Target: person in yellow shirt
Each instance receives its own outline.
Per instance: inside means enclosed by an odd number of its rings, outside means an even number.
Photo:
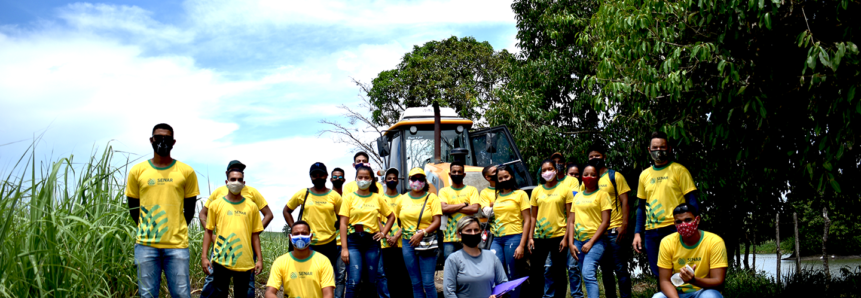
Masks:
[[[507,273],[508,280],[515,280],[525,274],[517,271],[516,262],[524,257],[528,240],[528,231],[531,231],[531,218],[529,196],[517,187],[514,169],[502,164],[496,168],[496,192],[493,199],[488,206],[481,207],[492,207],[491,218],[491,231],[494,237],[491,244],[491,248],[502,263]],[[510,297],[515,298],[519,297],[520,292],[518,288],[511,292]]]
[[[357,169],[358,167],[362,166],[370,168],[371,167],[369,161],[369,155],[365,152],[359,152],[354,155],[354,160],[353,167]],[[354,192],[358,189],[356,180],[350,182],[343,185],[343,193],[350,193]],[[381,192],[383,188],[379,182],[375,182],[376,188]]]
[[[619,281],[619,293],[622,298],[631,298],[631,285],[630,274],[627,267],[630,248],[626,246],[628,242],[627,233],[629,214],[628,195],[630,188],[624,176],[617,171],[607,168],[605,163],[606,151],[602,144],[598,143],[587,149],[588,161],[598,169],[599,181],[599,189],[605,192],[609,195],[612,208],[610,224],[606,234],[607,244],[605,248],[604,257],[601,262],[602,278],[603,284],[606,289],[616,289],[615,275]],[[605,298],[616,298],[616,291],[606,291]]]
[[[380,242],[390,230],[395,219],[388,204],[379,193],[374,182],[372,169],[363,166],[359,166],[356,173],[357,191],[344,195],[339,213],[340,217],[340,230],[341,238],[347,240],[342,244],[341,255],[342,261],[349,267],[348,278],[345,297],[352,298],[357,296],[356,288],[364,275],[366,281],[377,286],[380,296],[388,296],[388,290],[385,284],[379,283],[376,278],[383,269],[379,266]],[[387,224],[381,227],[379,220],[381,216],[386,217]]]
[[[393,213],[397,217],[385,239],[381,243],[382,250],[380,268],[384,268],[389,293],[398,293],[400,297],[411,297],[412,293],[411,283],[409,277],[404,261],[402,249],[403,245],[401,238],[403,231],[398,223],[397,214]],[[395,168],[389,168],[384,175],[385,189],[383,196],[390,208],[394,211],[399,202],[401,196],[398,191],[399,177],[399,171]],[[389,222],[385,220],[381,224],[385,225]]]
[[[570,252],[572,257],[577,260],[586,289],[587,294],[589,298],[599,298],[599,287],[597,279],[597,269],[604,252],[606,244],[605,233],[610,224],[610,220],[612,207],[609,196],[606,192],[600,190],[598,186],[598,172],[594,164],[585,165],[582,177],[584,189],[575,196],[569,214],[568,227]]]
[[[490,207],[496,196],[496,188],[495,190],[496,182],[496,166],[492,165],[483,168],[482,173],[483,176],[489,184],[489,186],[481,190],[479,196],[479,202],[481,210],[481,215],[485,218],[490,218],[492,211],[492,207]]]
[[[640,198],[636,218],[634,239],[632,244],[635,251],[641,254],[644,246],[648,258],[651,271],[656,277],[658,273],[657,262],[660,240],[676,231],[671,214],[673,206],[688,202],[694,208],[699,209],[697,200],[695,195],[696,187],[689,171],[683,165],[673,162],[670,158],[671,147],[666,134],[662,132],[653,132],[650,139],[649,152],[655,164],[642,172],[639,178],[637,197]]]
[[[572,177],[577,179],[579,184],[581,182],[580,179],[581,179],[580,168],[577,164],[572,162],[568,162],[566,172],[569,177]],[[576,191],[578,190],[573,190]]]
[[[541,186],[533,189],[530,200],[531,210],[531,230],[528,234],[529,238],[528,246],[530,253],[530,264],[545,264],[546,270],[532,270],[530,281],[540,286],[534,287],[534,296],[550,297],[565,296],[566,282],[557,279],[564,277],[567,262],[567,251],[568,243],[566,230],[567,224],[567,214],[573,200],[573,195],[570,189],[560,183],[557,178],[557,169],[554,162],[548,159],[542,162],[540,168],[540,180]],[[544,263],[549,257],[549,263]]]
[[[326,257],[310,248],[312,234],[310,224],[300,220],[292,224],[290,240],[294,250],[277,258],[272,264],[264,298],[279,298],[276,293],[283,287],[284,297],[319,298],[334,298],[334,289],[335,285],[331,263]]]
[[[206,274],[213,277],[213,282],[203,287],[201,297],[227,297],[231,277],[234,283],[234,297],[254,297],[253,291],[249,292],[249,280],[263,268],[259,234],[263,229],[258,206],[253,202],[241,196],[241,190],[244,186],[244,173],[238,170],[228,172],[228,179],[226,183],[231,191],[220,199],[210,202],[208,210],[208,220],[202,244],[201,265]],[[213,253],[213,262],[207,256],[210,244],[215,238],[215,245]],[[252,256],[259,257],[256,261]]]
[[[407,267],[413,289],[413,298],[428,298],[437,296],[434,280],[434,275],[436,268],[436,249],[430,250],[420,250],[416,249],[425,236],[434,234],[440,225],[442,212],[440,202],[436,194],[430,193],[425,173],[421,168],[414,168],[409,171],[410,191],[399,199],[394,211],[396,215],[400,220],[403,231],[402,250],[404,262],[411,265]]]
[[[326,181],[328,177],[328,171],[323,163],[317,162],[312,165],[309,172],[313,186],[312,188],[303,189],[295,193],[288,201],[283,210],[283,215],[288,225],[292,227],[294,220],[292,214],[293,210],[300,208],[299,219],[309,223],[312,233],[311,246],[313,250],[322,254],[328,258],[334,267],[339,255],[335,240],[337,232],[337,214],[341,205],[341,196],[337,193],[326,187]]]
[[[574,190],[580,189],[580,185],[579,180],[570,178],[565,171],[566,168],[565,163],[565,159],[561,153],[557,152],[552,154],[550,158],[554,162],[557,174],[557,177],[560,183],[568,187],[569,189]]]
[[[331,176],[330,181],[332,184],[332,189],[338,193],[338,194],[343,196],[343,188],[345,181],[345,172],[341,167],[337,167],[331,171]]]
[[[718,235],[698,229],[698,225],[701,220],[697,208],[689,204],[683,203],[673,210],[674,223],[678,232],[669,235],[661,240],[658,263],[659,271],[659,285],[661,292],[656,293],[652,298],[719,298],[723,297],[718,289],[724,285],[728,263],[726,248],[724,241]],[[678,277],[673,278],[674,273],[679,273]],[[672,282],[676,279],[677,283]]]
[[[242,197],[251,201],[259,208],[259,212],[263,214],[262,222],[264,230],[273,219],[273,215],[266,200],[257,189],[244,184],[244,179],[242,185],[234,185],[234,188],[239,189]],[[231,191],[227,185],[222,185],[212,192],[198,215],[202,227],[207,227],[207,222],[208,208],[211,203],[226,196]],[[237,160],[233,160],[228,163],[226,175],[233,171],[238,171],[244,173],[246,165]],[[249,295],[254,295],[254,285],[255,281],[253,273],[249,280]],[[215,280],[213,275],[207,275],[205,279],[203,289]],[[255,262],[258,257],[254,256]]]
[[[454,252],[462,248],[459,237],[457,236],[456,227],[458,221],[465,216],[474,214],[479,211],[478,196],[478,192],[476,188],[464,184],[465,172],[465,167],[462,162],[456,161],[450,164],[450,170],[449,175],[451,179],[451,185],[440,190],[439,195],[442,211],[447,217],[444,234],[443,255],[445,260]]]
[[[137,268],[139,292],[142,298],[158,297],[162,273],[164,272],[171,296],[186,298],[191,296],[189,272],[188,226],[194,215],[196,198],[199,194],[198,181],[193,168],[172,158],[170,152],[175,143],[173,128],[169,124],[162,123],[154,126],[150,140],[154,152],[153,158],[132,167],[128,175],[126,194],[130,216],[137,225],[134,250],[134,261]]]

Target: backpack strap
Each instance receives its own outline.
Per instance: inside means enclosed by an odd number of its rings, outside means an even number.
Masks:
[[[619,196],[617,188],[617,186],[615,178],[616,171],[612,169],[609,169],[608,174],[609,175],[609,179],[613,187],[615,196],[616,207],[617,211],[620,204],[619,201]]]
[[[306,191],[300,211],[300,212],[298,216],[298,221],[301,221],[302,219],[303,213],[305,208],[305,204],[310,191],[310,188],[307,188]]]

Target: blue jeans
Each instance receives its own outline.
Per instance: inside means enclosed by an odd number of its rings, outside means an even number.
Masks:
[[[334,298],[342,298],[345,292],[346,282],[346,265],[340,257],[336,260],[336,267],[334,267],[335,271],[335,281],[336,285],[335,289]]]
[[[510,281],[522,277],[516,266],[516,261],[514,257],[515,251],[520,244],[522,234],[516,234],[499,237],[494,237],[491,244],[491,249],[496,255],[502,264]],[[520,287],[518,287],[508,294],[510,298],[518,298],[520,293]]]
[[[255,295],[255,274],[252,272],[250,275],[248,289],[248,295],[252,297]],[[212,274],[208,274],[210,275],[206,275],[204,283],[203,289],[206,289],[214,280],[214,275]],[[254,260],[256,263],[257,259],[256,255],[254,255],[254,256]],[[212,256],[210,256],[210,261],[212,261]],[[234,283],[236,282],[235,280]]]
[[[403,258],[407,268],[408,273],[410,277],[413,290],[413,298],[431,298],[438,297],[434,281],[434,275],[436,267],[437,257],[437,252],[433,251],[423,252],[415,250],[409,243],[409,239],[402,239],[402,250]]]
[[[582,277],[579,262],[571,255],[569,250],[567,254],[568,275],[571,295],[574,298],[582,298],[584,297],[582,289],[582,285],[581,278]]]
[[[723,298],[722,294],[718,291],[713,289],[702,289],[692,293],[678,293],[679,298]],[[661,292],[657,292],[652,298],[666,298],[668,297]]]
[[[378,281],[379,271],[383,271],[380,266],[380,245],[379,241],[374,241],[372,234],[363,232],[355,232],[347,237],[350,262],[347,267],[346,298],[353,298],[357,296],[357,287],[364,275],[368,284],[374,285],[378,288],[378,293],[387,293],[387,290]]]
[[[606,234],[606,243],[605,252],[600,265],[603,274],[602,278],[605,290],[605,298],[616,298],[615,288],[616,283],[613,277],[614,273],[619,282],[619,290],[621,298],[631,298],[631,280],[627,265],[628,255],[627,243],[620,244],[616,243],[619,234]]]
[[[535,291],[534,296],[540,296],[546,298],[561,297],[565,296],[564,283],[556,280],[562,277],[567,261],[566,256],[568,250],[559,251],[559,246],[563,237],[557,237],[548,239],[533,239],[534,245],[530,259],[530,264],[544,264],[544,270],[538,270],[538,268],[532,268],[530,276],[531,282],[537,285],[543,285],[543,291],[538,294],[540,287],[534,287]]]
[[[597,270],[601,259],[605,249],[605,238],[603,237],[595,241],[592,247],[588,253],[583,253],[582,250],[583,245],[591,239],[584,241],[574,240],[574,244],[580,251],[578,264],[581,269],[582,274],[582,278],[585,284],[588,297],[591,298],[598,298],[600,295],[599,285],[597,279]]]
[[[669,226],[652,230],[645,230],[644,244],[646,251],[649,263],[650,268],[652,272],[655,277],[659,276],[657,264],[660,244],[661,240],[668,235],[677,232],[675,225]]]
[[[137,267],[138,281],[140,296],[144,298],[158,298],[162,273],[164,272],[166,280],[171,297],[186,298],[191,298],[190,289],[189,264],[190,256],[188,248],[176,249],[160,249],[138,244],[135,244],[134,251],[135,263]]]
[[[453,253],[457,251],[462,249],[462,243],[458,242],[444,242],[443,245],[443,255],[444,257],[443,262],[448,259],[449,256]]]

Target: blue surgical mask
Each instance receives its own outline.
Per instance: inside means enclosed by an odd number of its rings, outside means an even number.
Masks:
[[[311,245],[310,244],[311,236],[309,235],[305,236],[301,235],[291,235],[291,243],[293,244],[294,248],[302,250],[306,248]]]

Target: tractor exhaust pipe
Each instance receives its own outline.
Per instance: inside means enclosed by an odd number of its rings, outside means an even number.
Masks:
[[[434,163],[442,163],[441,156],[441,125],[440,108],[438,102],[433,102],[434,120]]]

